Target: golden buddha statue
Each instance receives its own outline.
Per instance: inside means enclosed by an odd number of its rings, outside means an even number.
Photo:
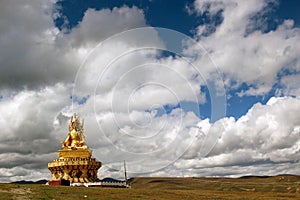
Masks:
[[[67,136],[65,140],[61,142],[62,144],[62,149],[58,151],[58,158],[49,163],[48,164],[48,168],[51,172],[52,178],[49,182],[50,185],[60,185],[72,183],[79,183],[98,182],[99,180],[97,176],[98,170],[101,166],[101,162],[92,157],[92,152],[87,146],[85,140],[86,133],[83,127],[84,121],[81,122],[75,112],[71,119],[69,126],[69,131]]]
[[[65,149],[87,149],[87,146],[85,142],[85,132],[83,128],[84,121],[83,120],[81,124],[80,121],[78,117],[76,117],[76,113],[75,112],[71,119],[71,121],[69,127],[69,132],[66,139],[60,143],[62,143],[62,148]]]

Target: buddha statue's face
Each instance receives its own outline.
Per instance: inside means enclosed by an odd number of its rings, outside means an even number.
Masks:
[[[71,123],[69,126],[69,131],[74,130],[75,129],[76,131],[76,128],[75,123]]]

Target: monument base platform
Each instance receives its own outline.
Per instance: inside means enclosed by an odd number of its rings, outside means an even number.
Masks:
[[[98,176],[97,178],[98,169],[101,167],[102,163],[91,157],[91,150],[87,149],[78,149],[74,150],[70,149],[58,150],[59,158],[54,160],[48,164],[48,169],[51,171],[53,184],[56,184],[55,180],[66,180],[72,183],[84,183],[95,182],[99,181]]]
[[[70,186],[70,181],[68,180],[61,179],[59,180],[51,180],[47,183],[50,185],[59,185],[66,186]]]

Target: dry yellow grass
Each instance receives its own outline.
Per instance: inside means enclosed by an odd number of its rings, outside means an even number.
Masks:
[[[53,199],[58,200],[62,199],[66,200],[83,199],[156,199],[209,199],[296,199],[300,199],[300,176],[279,176],[264,178],[253,177],[236,179],[230,178],[134,178],[130,180],[131,184],[131,189],[119,188],[103,188],[99,187],[95,188],[56,186],[36,185],[0,184],[0,199]]]

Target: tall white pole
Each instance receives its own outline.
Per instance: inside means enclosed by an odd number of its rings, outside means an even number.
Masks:
[[[126,165],[125,160],[124,159],[124,169],[125,181],[127,185],[127,178]]]

